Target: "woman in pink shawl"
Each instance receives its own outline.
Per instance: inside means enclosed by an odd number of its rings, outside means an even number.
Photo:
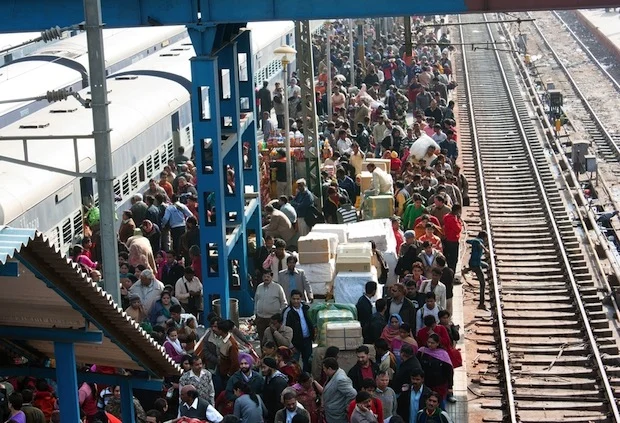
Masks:
[[[417,356],[425,375],[424,384],[434,391],[441,395],[442,401],[442,408],[445,409],[445,401],[448,393],[448,389],[452,386],[453,376],[453,370],[452,363],[447,351],[440,347],[440,340],[438,335],[433,333],[429,335],[427,342],[427,346],[419,348]]]
[[[383,330],[381,336],[382,339],[385,339],[389,346],[391,347],[392,343],[395,338],[399,337],[400,331],[400,327],[403,322],[401,316],[398,314],[392,314],[389,319],[389,320]]]

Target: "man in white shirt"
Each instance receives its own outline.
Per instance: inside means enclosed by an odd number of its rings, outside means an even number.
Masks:
[[[433,128],[434,132],[432,136],[432,139],[439,145],[443,142],[447,140],[447,135],[443,132],[440,124],[436,123]]]
[[[364,197],[367,198],[368,196],[381,195],[394,195],[393,186],[393,181],[392,176],[379,167],[372,163],[367,164],[367,170],[372,173],[373,176],[371,188],[364,192]]]
[[[355,175],[361,174],[363,167],[364,154],[360,149],[358,143],[354,142],[351,147],[352,149],[350,155],[350,163],[355,169]]]
[[[184,276],[177,281],[175,285],[175,296],[187,312],[197,316],[202,309],[202,296],[203,286],[199,279],[195,275],[195,271],[189,266],[184,269]]]
[[[445,309],[447,304],[446,293],[446,287],[440,280],[442,273],[442,269],[436,267],[432,269],[432,277],[429,281],[428,279],[421,283],[420,292],[424,293],[433,292],[436,297],[436,301],[438,305],[441,309]]]
[[[272,316],[283,311],[288,305],[283,288],[278,284],[272,281],[273,274],[268,270],[262,277],[263,282],[257,287],[255,295],[255,321],[257,333],[261,342],[263,338],[265,330],[269,327]]]
[[[439,321],[438,314],[441,309],[436,303],[436,295],[432,292],[428,292],[426,295],[426,302],[424,306],[420,308],[417,312],[416,319],[416,334],[421,328],[425,327],[423,323],[424,317],[431,315],[435,317],[436,321]]]
[[[347,133],[346,130],[341,129],[338,133],[337,147],[339,152],[341,156],[345,154],[346,153],[350,153],[351,151],[352,141],[347,137]]]
[[[223,420],[223,416],[210,404],[206,401],[200,398],[197,389],[192,385],[185,385],[180,391],[180,395],[181,403],[179,411],[179,417],[184,417],[195,418],[203,421],[205,420],[210,423],[219,423]]]

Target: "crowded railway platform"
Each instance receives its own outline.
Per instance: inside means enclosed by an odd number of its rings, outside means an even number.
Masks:
[[[412,50],[407,52],[403,18],[367,20],[350,42],[345,21],[333,21],[319,28],[313,36],[316,89],[315,105],[320,123],[321,187],[314,193],[308,187],[302,154],[303,116],[296,72],[286,81],[277,77],[256,82],[256,98],[261,206],[263,210],[262,239],[250,238],[248,249],[251,264],[247,275],[240,274],[238,263],[232,261],[228,270],[234,278],[248,278],[253,303],[251,316],[220,318],[216,304],[204,299],[203,275],[214,270],[202,268],[199,213],[216,214],[212,198],[199,198],[196,159],[191,149],[179,144],[149,181],[147,190],[132,195],[119,215],[118,238],[121,294],[119,307],[152,338],[179,367],[179,374],[167,376],[160,392],[133,391],[135,422],[189,421],[268,423],[383,423],[468,422],[468,385],[467,364],[477,366],[476,348],[465,348],[466,324],[474,320],[489,320],[493,314],[491,234],[484,225],[472,149],[462,94],[463,67],[454,17],[412,17]],[[30,377],[14,377],[3,381],[4,420],[11,422],[62,422],[53,380]],[[121,421],[121,387],[84,383],[76,386],[85,423]],[[101,258],[97,205],[91,204],[84,216],[82,237],[71,247],[70,258],[90,281],[101,284]],[[231,195],[244,188],[236,185],[235,173],[242,169],[226,168],[225,190]],[[95,373],[122,374],[124,370],[95,363],[80,363]],[[284,137],[298,142],[289,157],[284,149]],[[286,161],[294,162],[292,180],[287,171]]]

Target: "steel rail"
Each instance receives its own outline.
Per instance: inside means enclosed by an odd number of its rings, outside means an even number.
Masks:
[[[608,400],[610,408],[614,421],[620,422],[620,412],[614,396],[614,391],[609,382],[609,378],[599,350],[596,341],[587,313],[580,294],[578,285],[571,270],[571,265],[558,227],[553,214],[553,210],[545,189],[545,187],[533,153],[531,147],[527,141],[527,135],[521,118],[518,113],[514,97],[511,91],[505,70],[498,52],[494,51],[495,55],[500,71],[502,80],[514,115],[515,121],[527,152],[527,157],[531,164],[531,169],[540,188],[540,193],[544,207],[549,218],[549,224],[555,237],[557,242],[558,252],[560,254],[566,275],[570,283],[575,303],[579,311],[587,339],[590,345],[592,354],[604,389],[604,393]],[[487,30],[492,41],[494,40],[493,32],[489,23],[486,23]]]
[[[480,188],[479,192],[480,204],[485,229],[488,235],[489,265],[488,273],[491,277],[489,279],[490,284],[493,288],[493,299],[495,304],[498,326],[498,334],[500,342],[500,357],[505,385],[506,409],[512,423],[519,423],[514,394],[510,364],[510,356],[507,337],[507,331],[502,317],[503,309],[500,282],[494,258],[495,254],[487,197],[481,154],[479,148],[478,131],[473,111],[473,101],[467,62],[466,49],[464,43],[461,50],[463,66],[463,76],[465,83],[468,113],[469,117],[474,155],[476,159],[476,169]],[[460,41],[464,41],[463,26],[459,25]],[[458,20],[461,25],[461,18],[459,14]]]
[[[562,18],[557,11],[551,11],[554,15],[562,24],[569,32],[574,39],[580,46],[586,54],[597,66],[602,73],[606,76],[620,93],[620,83],[611,75],[600,61],[596,57],[592,52],[585,44],[581,39],[570,27]],[[528,11],[528,16],[532,17],[531,15]]]
[[[534,20],[532,23],[536,29],[539,35],[564,73],[569,82],[580,99],[584,107],[592,117],[601,134],[608,144],[612,149],[617,157],[620,159],[620,147],[602,124],[600,119],[592,106],[578,86],[576,82],[553,47],[551,45],[543,33],[539,25]],[[620,91],[620,87],[616,81],[605,71],[608,77],[612,81],[616,84],[616,86]],[[602,70],[602,65],[592,55],[591,57]],[[587,54],[590,51],[583,45],[583,47]],[[528,11],[528,16],[531,16]]]

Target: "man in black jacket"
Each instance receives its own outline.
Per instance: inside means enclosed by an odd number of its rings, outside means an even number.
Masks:
[[[401,390],[397,402],[397,414],[402,417],[405,422],[409,422],[411,415],[417,415],[418,411],[423,409],[426,405],[426,401],[430,395],[432,391],[431,389],[424,385],[424,373],[422,369],[414,369],[410,375],[410,381],[409,388],[405,391]],[[412,409],[411,404],[411,395],[414,391],[416,395],[420,393],[420,397],[417,403],[417,409]]]
[[[372,316],[372,299],[375,295],[377,290],[377,284],[373,281],[368,281],[365,286],[365,293],[359,299],[356,304],[357,314],[362,329],[364,340],[364,344],[371,344],[368,330]]]
[[[349,371],[347,375],[351,379],[353,387],[359,392],[362,388],[362,383],[364,379],[370,379],[374,380],[379,372],[379,366],[369,358],[369,348],[365,345],[361,345],[356,350],[357,358],[357,362]]]
[[[283,316],[284,325],[292,328],[293,334],[292,343],[296,351],[294,359],[299,360],[300,355],[302,358],[304,372],[310,372],[310,357],[312,353],[312,345],[314,337],[314,327],[308,314],[309,306],[302,303],[302,293],[298,290],[291,290],[291,304],[284,309]]]
[[[265,379],[265,383],[263,388],[262,397],[264,404],[268,411],[267,419],[265,419],[266,423],[273,423],[274,421],[276,412],[281,408],[281,393],[288,385],[288,377],[277,370],[278,366],[275,359],[271,357],[265,357],[261,367],[261,372]]]
[[[400,283],[391,285],[390,290],[390,294],[391,298],[387,300],[387,304],[385,313],[386,321],[389,321],[390,316],[393,314],[399,314],[403,321],[405,323],[409,324],[412,329],[416,327],[416,310],[412,302],[406,298],[406,289],[404,285]]]
[[[412,374],[414,370],[421,370],[421,366],[413,351],[413,349],[409,344],[404,344],[401,349],[401,366],[395,374],[392,380],[392,387],[395,392],[401,392],[403,384],[409,384],[410,380],[410,374]]]
[[[380,338],[383,330],[387,324],[387,321],[384,314],[386,307],[386,299],[380,298],[375,302],[376,311],[371,317],[370,321],[367,328],[363,328],[363,335],[365,344],[374,344],[374,342]]]

